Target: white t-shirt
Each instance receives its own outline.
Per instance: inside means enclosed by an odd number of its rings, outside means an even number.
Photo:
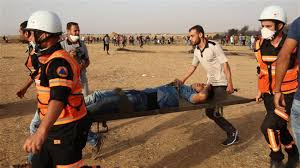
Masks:
[[[227,80],[226,76],[224,72],[224,68],[223,64],[227,62],[228,62],[228,60],[223,51],[223,50],[220,45],[216,42],[212,41],[208,41],[205,48],[201,51],[197,46],[194,51],[194,57],[192,63],[193,66],[198,66],[200,62],[203,67],[205,70],[207,74],[207,83],[211,84],[213,86],[227,86]]]

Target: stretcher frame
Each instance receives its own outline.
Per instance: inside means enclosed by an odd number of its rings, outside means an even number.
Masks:
[[[211,100],[209,100],[206,102],[198,104],[194,104],[190,103],[183,99],[180,99],[179,106],[177,107],[173,107],[158,109],[145,111],[133,112],[134,111],[128,112],[124,112],[120,111],[120,112],[111,113],[100,112],[97,114],[95,114],[91,117],[93,122],[98,124],[97,125],[97,132],[100,133],[105,133],[109,131],[107,123],[109,121],[125,119],[141,117],[155,115],[165,114],[179,112],[185,112],[193,110],[198,110],[212,107],[216,107],[219,111],[222,117],[223,115],[223,108],[226,106],[241,104],[249,103],[255,101],[255,98],[247,98],[234,95],[228,95],[225,99],[217,101]],[[105,129],[100,129],[100,123],[102,123],[102,127]]]

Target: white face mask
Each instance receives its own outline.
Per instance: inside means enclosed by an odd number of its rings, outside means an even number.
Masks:
[[[35,50],[36,44],[36,43],[32,41],[29,41],[29,43]]]
[[[70,38],[72,42],[77,42],[78,41],[80,37],[78,36],[69,35]]]
[[[263,39],[270,40],[272,40],[273,37],[276,32],[276,31],[269,30],[268,28],[264,27],[261,29],[261,34]]]

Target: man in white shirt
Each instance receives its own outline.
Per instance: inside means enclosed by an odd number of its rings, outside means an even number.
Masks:
[[[180,79],[175,79],[175,82],[182,84],[193,74],[199,64],[200,63],[206,71],[207,75],[207,84],[212,84],[213,98],[214,100],[218,101],[226,98],[227,94],[231,94],[234,91],[231,77],[231,73],[227,58],[219,44],[215,42],[207,40],[204,35],[204,30],[199,24],[190,28],[189,33],[191,43],[196,46],[194,53],[194,57],[192,63],[184,77]],[[238,142],[239,138],[237,129],[222,116],[216,107],[215,107],[205,109],[206,114],[210,119],[214,120],[216,124],[224,130],[227,134],[227,139],[221,144],[225,146],[231,145]]]

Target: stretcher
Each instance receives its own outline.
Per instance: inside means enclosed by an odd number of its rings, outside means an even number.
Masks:
[[[98,133],[104,133],[108,131],[107,121],[126,119],[139,117],[155,115],[156,115],[179,112],[185,112],[187,111],[203,109],[212,107],[216,107],[219,111],[222,116],[223,114],[223,107],[226,106],[241,104],[249,103],[255,101],[255,98],[247,98],[233,95],[229,95],[224,99],[217,101],[213,100],[209,100],[206,102],[198,104],[193,104],[183,99],[180,99],[178,107],[165,108],[146,111],[141,111],[137,112],[119,109],[121,110],[118,112],[112,113],[108,113],[100,112],[95,114],[91,117],[93,122],[98,124],[97,125],[97,129]],[[102,129],[100,123],[102,123]]]

